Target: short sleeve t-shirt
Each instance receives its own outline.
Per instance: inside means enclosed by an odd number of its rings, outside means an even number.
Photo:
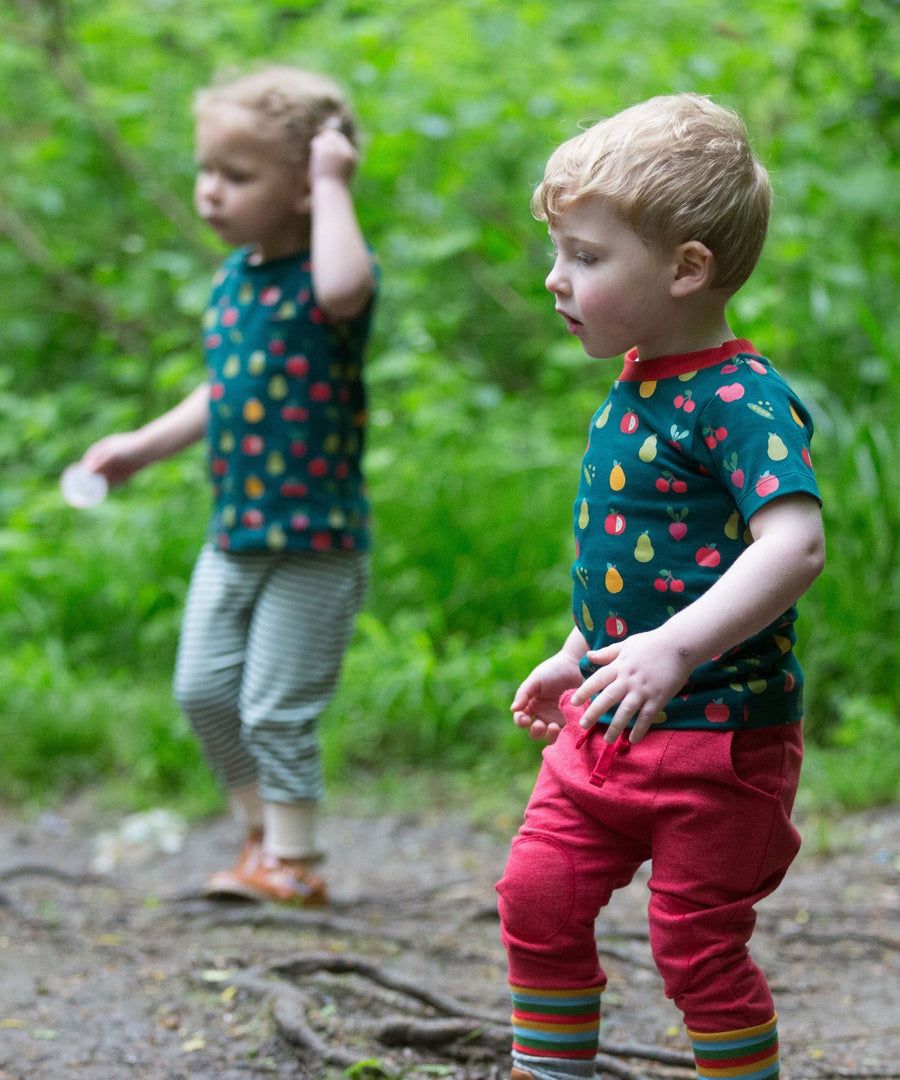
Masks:
[[[367,550],[370,544],[368,507],[361,466],[367,409],[362,373],[372,308],[353,320],[331,324],[314,302],[309,254],[300,254],[257,265],[249,262],[249,249],[233,252],[217,273],[203,323],[205,356],[210,386],[209,466],[214,498],[211,538],[220,549],[235,552],[266,550]]]
[[[746,524],[765,503],[784,494],[804,493],[819,499],[809,452],[813,426],[808,412],[775,368],[744,339],[709,351],[642,361],[629,352],[621,375],[592,420],[574,510],[576,557],[572,568],[574,620],[591,649],[597,649],[626,636],[653,629],[706,592],[753,541]],[[798,721],[802,712],[802,672],[794,654],[796,610],[793,606],[771,625],[725,654],[699,667],[656,721],[666,727],[732,729]],[[584,657],[581,669],[586,676],[595,670]]]

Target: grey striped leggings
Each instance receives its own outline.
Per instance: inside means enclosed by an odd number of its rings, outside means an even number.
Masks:
[[[334,695],[356,614],[363,603],[368,580],[369,557],[363,552],[279,552],[225,553],[207,545],[200,553],[192,575],[181,632],[174,678],[174,695],[188,717],[210,763],[226,788],[233,789],[258,781],[261,798],[269,803],[323,798],[323,786],[317,720]]]

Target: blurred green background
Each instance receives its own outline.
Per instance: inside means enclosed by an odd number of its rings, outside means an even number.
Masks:
[[[583,124],[657,93],[693,90],[740,109],[777,190],[772,227],[762,263],[729,311],[733,328],[769,355],[810,404],[818,428],[814,446],[829,538],[828,568],[801,605],[801,658],[808,674],[806,802],[819,809],[857,808],[900,799],[898,538],[900,534],[900,239],[900,7],[895,0],[756,0],[748,5],[714,2],[432,0],[0,0],[0,410],[0,799],[23,808],[47,805],[90,787],[124,808],[170,803],[190,813],[210,812],[222,802],[168,690],[182,603],[209,509],[201,448],[147,471],[92,512],[70,510],[59,498],[58,473],[97,437],[138,424],[179,400],[202,377],[197,322],[221,248],[192,215],[191,94],[218,73],[277,60],[329,72],[350,92],[368,137],[355,190],[365,231],[383,263],[383,291],[369,368],[372,419],[367,464],[375,515],[374,585],[349,653],[341,690],[322,727],[332,788],[412,796],[452,784],[518,814],[540,750],[510,724],[508,702],[521,677],[569,632],[570,510],[587,422],[618,367],[590,359],[564,333],[542,284],[550,262],[545,228],[529,216],[529,197],[551,150]]]

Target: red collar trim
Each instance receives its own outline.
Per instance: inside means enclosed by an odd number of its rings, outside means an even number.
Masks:
[[[759,355],[750,341],[746,339],[733,339],[718,347],[689,353],[659,357],[645,361],[638,360],[637,349],[630,350],[625,354],[623,371],[620,376],[620,381],[655,381],[680,375],[726,362],[736,355],[749,353],[755,355]]]

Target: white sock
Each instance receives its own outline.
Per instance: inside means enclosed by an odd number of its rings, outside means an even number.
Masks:
[[[293,803],[263,803],[264,838],[263,847],[266,853],[282,859],[317,859],[322,857],[317,845],[316,829],[318,814],[318,804],[316,800],[309,799]]]
[[[236,819],[247,834],[256,831],[262,831],[264,822],[263,815],[263,803],[260,798],[257,784],[254,782],[243,787],[231,789],[228,793],[230,806]]]

